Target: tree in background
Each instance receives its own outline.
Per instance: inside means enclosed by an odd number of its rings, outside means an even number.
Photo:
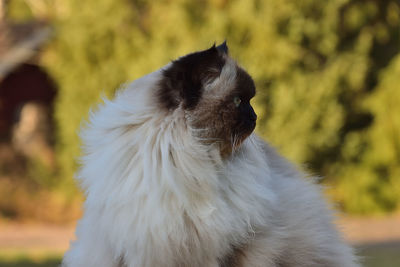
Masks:
[[[227,38],[232,55],[246,67],[256,81],[258,92],[255,103],[259,118],[257,132],[270,141],[287,157],[307,167],[310,171],[324,176],[324,182],[332,186],[329,192],[345,211],[356,213],[369,213],[395,210],[400,204],[400,112],[399,108],[400,94],[400,3],[396,0],[329,0],[325,1],[311,0],[242,0],[156,1],[134,0],[64,0],[42,0],[50,6],[49,17],[55,28],[55,38],[45,55],[43,63],[57,81],[59,88],[55,117],[58,124],[57,148],[62,188],[73,188],[72,178],[79,152],[78,130],[91,107],[100,101],[101,96],[109,96],[124,83],[157,69],[172,59],[190,52],[210,47],[215,41],[220,42]]]

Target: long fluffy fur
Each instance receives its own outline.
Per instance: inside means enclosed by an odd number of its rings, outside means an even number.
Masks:
[[[77,239],[63,258],[63,266],[80,267],[195,266],[254,266],[273,267],[296,266],[330,266],[345,267],[358,266],[350,248],[343,243],[332,223],[332,216],[321,195],[319,188],[254,134],[247,138],[235,153],[227,159],[222,158],[216,146],[205,145],[195,138],[194,129],[189,126],[183,110],[178,108],[172,112],[161,112],[152,90],[161,78],[162,69],[135,81],[118,93],[114,100],[107,100],[91,114],[89,123],[81,134],[85,154],[82,160],[82,167],[77,177],[87,196],[84,206],[84,215],[78,224],[76,233]]]

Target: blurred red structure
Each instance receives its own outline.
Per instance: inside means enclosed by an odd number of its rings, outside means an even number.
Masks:
[[[53,102],[56,95],[55,85],[48,74],[38,64],[41,49],[51,36],[51,28],[47,23],[40,21],[33,21],[16,23],[7,19],[5,10],[7,1],[0,0],[0,136],[1,176],[13,177],[17,169],[25,169],[24,158],[38,158],[48,166],[52,166],[53,156],[52,135],[53,137],[52,116]],[[5,171],[9,169],[13,171]]]
[[[13,126],[19,119],[20,112],[25,104],[30,103],[36,103],[47,108],[47,112],[51,112],[53,102],[56,92],[54,84],[44,70],[37,65],[37,59],[40,53],[40,49],[51,36],[51,29],[45,22],[35,21],[20,23],[14,23],[7,20],[5,9],[8,1],[2,0],[0,2],[0,141],[10,141],[12,137],[12,130]]]
[[[23,106],[29,102],[33,102],[41,104],[49,108],[49,112],[52,108],[52,104],[55,96],[55,86],[47,74],[38,66],[27,64],[23,64],[7,75],[0,83],[0,138],[4,140],[10,138],[11,131],[13,124],[19,120],[19,114]]]

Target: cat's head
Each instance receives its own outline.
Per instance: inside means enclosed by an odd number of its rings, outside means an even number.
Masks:
[[[164,69],[158,86],[157,97],[160,104],[165,111],[172,112],[179,108],[185,113],[185,117],[189,126],[194,129],[197,136],[203,142],[208,144],[212,143],[220,145],[221,155],[229,155],[234,150],[251,134],[255,127],[257,117],[250,103],[251,98],[255,96],[255,85],[250,75],[235,62],[228,54],[228,48],[225,42],[218,46],[213,46],[206,50],[189,54],[174,61]]]

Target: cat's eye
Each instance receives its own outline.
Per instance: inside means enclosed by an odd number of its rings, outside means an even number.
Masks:
[[[233,101],[236,107],[240,107],[239,106],[241,102],[241,101],[240,97],[234,97]]]

